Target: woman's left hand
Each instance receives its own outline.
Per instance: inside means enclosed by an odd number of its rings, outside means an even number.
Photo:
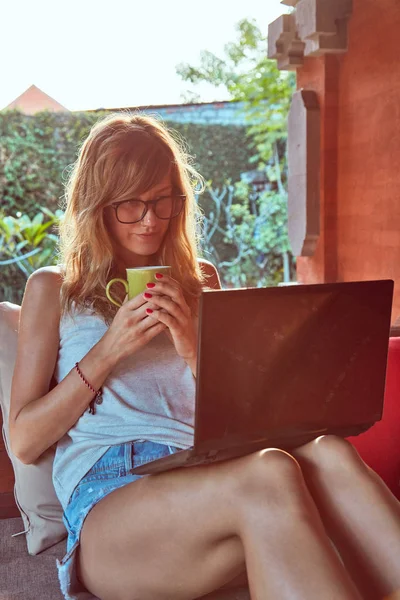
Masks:
[[[149,318],[157,320],[165,324],[175,347],[177,354],[187,362],[195,374],[193,367],[195,367],[197,355],[197,328],[190,309],[185,300],[179,283],[171,277],[164,274],[152,287],[148,287],[143,297],[148,301],[149,305],[148,310],[154,311],[148,314]]]

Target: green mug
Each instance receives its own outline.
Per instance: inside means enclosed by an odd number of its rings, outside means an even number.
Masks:
[[[124,286],[129,300],[133,298],[146,290],[146,284],[155,281],[155,274],[159,272],[169,275],[171,270],[171,266],[148,266],[150,267],[128,268],[126,270],[127,276],[127,280],[120,278],[114,278],[107,283],[106,290],[106,295],[108,300],[119,307],[123,306],[111,296],[110,291],[111,286],[116,282],[121,282]]]

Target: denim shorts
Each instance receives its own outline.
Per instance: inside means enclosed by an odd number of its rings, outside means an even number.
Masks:
[[[116,489],[147,476],[130,474],[130,469],[156,459],[176,452],[180,448],[148,441],[135,441],[113,446],[111,446],[86,474],[75,488],[64,513],[63,518],[68,533],[67,544],[67,553],[61,561],[57,560],[58,574],[61,590],[66,600],[99,600],[85,589],[77,578],[76,567],[76,551],[80,542],[80,535],[84,521],[90,510],[103,498]]]

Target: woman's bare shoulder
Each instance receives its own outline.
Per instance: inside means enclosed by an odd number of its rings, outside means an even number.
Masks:
[[[59,264],[54,266],[48,266],[42,267],[36,270],[31,274],[29,278],[41,279],[60,278],[62,279],[63,275],[63,269]]]
[[[61,287],[63,279],[63,275],[61,267],[57,266],[46,266],[38,269],[31,274],[28,279],[26,285],[22,304],[22,308],[26,310],[39,308],[49,310],[59,314],[60,308],[59,300]]]
[[[58,266],[50,266],[42,267],[33,272],[29,277],[27,281],[27,285],[31,283],[30,287],[34,286],[36,287],[55,288],[60,288],[63,280],[63,276],[62,267]]]
[[[215,266],[209,261],[203,258],[198,258],[199,263],[202,271],[206,277],[206,281],[205,286],[212,289],[221,289],[221,284],[218,272]]]

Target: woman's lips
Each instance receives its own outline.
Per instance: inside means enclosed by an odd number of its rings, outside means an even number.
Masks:
[[[139,237],[144,240],[150,240],[156,238],[158,235],[158,233],[152,233],[148,234],[135,234]]]

